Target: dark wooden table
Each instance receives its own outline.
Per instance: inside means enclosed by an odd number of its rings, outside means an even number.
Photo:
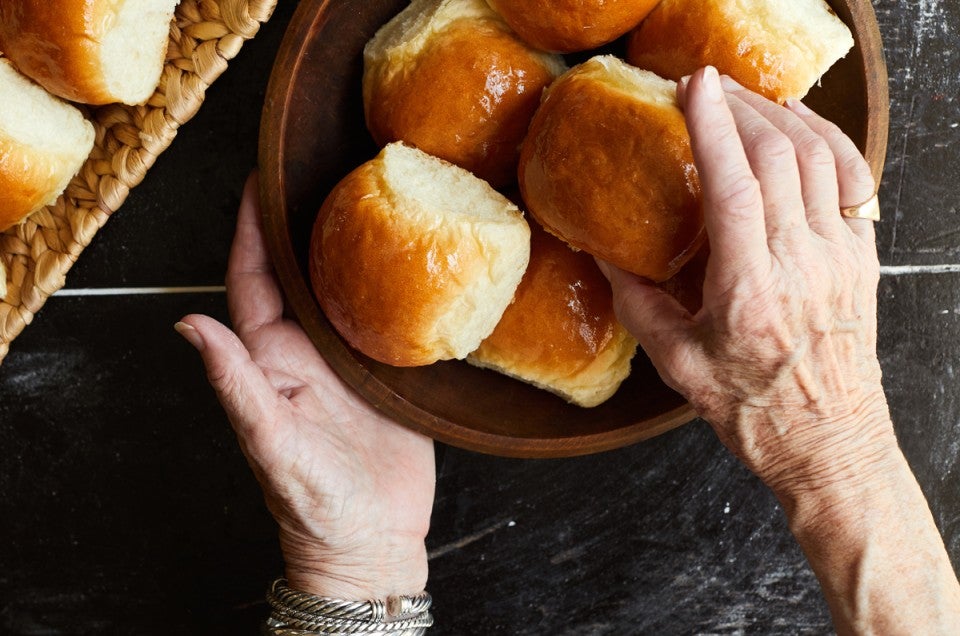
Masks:
[[[270,66],[295,3],[282,0],[276,15],[209,92],[208,101],[67,276],[70,294],[55,295],[18,340],[0,370],[0,634],[252,634],[267,611],[262,592],[281,567],[274,526],[195,354],[171,328],[187,312],[205,312],[226,321],[224,294],[191,288],[221,285],[242,182],[255,163],[260,110]],[[605,454],[566,460],[508,460],[438,446],[439,484],[429,544],[437,634],[818,634],[832,631],[826,605],[773,497],[721,447],[707,425],[698,421],[654,440]],[[891,127],[878,240],[884,272],[880,287],[880,351],[887,391],[902,445],[925,491],[955,563],[960,563],[960,81],[960,4],[941,0],[912,3],[878,0],[876,6],[890,71]]]

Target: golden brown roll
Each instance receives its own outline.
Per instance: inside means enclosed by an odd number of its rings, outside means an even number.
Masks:
[[[363,94],[367,126],[378,145],[401,140],[464,168],[498,187],[515,181],[519,147],[544,88],[565,69],[561,58],[535,50],[522,42],[483,0],[414,0],[405,10],[380,29],[364,50]]]
[[[37,210],[54,203],[80,169],[93,148],[95,135],[93,126],[85,119],[78,109],[52,96],[18,72],[7,60],[0,58],[0,231],[12,227]]]
[[[529,260],[530,230],[519,209],[490,186],[464,170],[399,142],[386,146],[377,157],[348,174],[331,192],[320,209],[311,237],[310,274],[315,294],[328,319],[349,344],[371,358],[396,366],[423,366],[443,359],[463,359],[491,333],[512,300]]]
[[[790,98],[801,99],[829,68],[849,51],[855,42],[850,31],[823,0],[663,0],[630,36],[627,59],[630,63],[675,81],[709,64],[756,92],[781,103]]]
[[[659,0],[488,0],[490,4],[520,37],[533,46],[542,50],[563,53],[588,50],[611,42],[634,28],[656,5]]]
[[[76,0],[69,2],[56,2],[49,0],[0,0],[0,49],[25,74],[55,95],[72,101],[90,104],[124,103],[134,105],[146,102],[158,85],[165,58],[171,20],[178,0]]]
[[[590,255],[576,251],[532,222],[530,264],[516,293],[515,302],[508,307],[493,333],[466,359],[472,364],[497,371],[554,393],[572,403],[585,407],[599,405],[613,395],[629,373],[637,342],[619,323],[614,314],[610,286]]]
[[[598,56],[562,75],[546,92],[523,146],[519,171],[521,193],[530,213],[549,231],[575,247],[655,282],[671,277],[699,247],[704,239],[699,181],[693,161],[684,119],[675,99],[675,83],[634,68],[611,56]]]

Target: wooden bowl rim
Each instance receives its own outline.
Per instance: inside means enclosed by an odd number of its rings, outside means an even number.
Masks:
[[[343,342],[318,320],[313,311],[309,316],[295,315],[316,345],[317,333],[323,341],[323,356],[345,383],[376,407],[401,424],[446,444],[478,452],[508,457],[529,458],[571,457],[611,450],[651,438],[696,419],[696,413],[688,402],[656,417],[612,430],[575,437],[514,437],[484,432],[439,418],[406,400],[356,361]],[[300,53],[310,40],[311,33],[322,26],[328,6],[338,0],[302,0],[285,33],[270,76],[261,121],[259,145],[260,193],[263,225],[269,252],[288,304],[294,307],[318,306],[300,268],[290,240],[283,169],[284,149],[281,145],[288,123],[286,112],[295,90],[294,81],[303,58]],[[853,31],[868,78],[873,77],[872,91],[867,90],[865,145],[863,151],[879,184],[885,158],[889,120],[888,82],[881,37],[872,4],[867,0],[849,0],[844,4],[850,11]]]

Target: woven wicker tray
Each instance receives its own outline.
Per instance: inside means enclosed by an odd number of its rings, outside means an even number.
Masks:
[[[131,189],[140,183],[159,155],[171,144],[180,126],[192,118],[202,104],[207,89],[224,71],[246,41],[254,37],[272,14],[278,0],[180,0],[171,29],[166,64],[155,94],[144,106],[110,105],[89,110],[97,134],[91,155],[58,202],[34,214],[22,224],[0,235],[0,261],[6,271],[7,296],[0,303],[0,363],[7,354],[12,341],[22,332],[51,295],[64,286],[67,272],[100,228],[125,201]]]

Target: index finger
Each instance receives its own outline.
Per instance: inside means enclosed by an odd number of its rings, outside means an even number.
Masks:
[[[699,173],[703,195],[704,221],[710,244],[712,257],[720,267],[720,271],[746,272],[769,259],[763,202],[759,183],[750,167],[734,118],[726,101],[717,70],[709,66],[694,73],[679,91],[679,99],[683,107],[695,162]]]
[[[249,335],[265,325],[281,321],[283,309],[283,299],[276,281],[264,238],[260,216],[259,195],[259,181],[257,173],[253,172],[246,181],[238,212],[237,225],[227,267],[226,280],[228,307],[234,329],[244,344]]]

